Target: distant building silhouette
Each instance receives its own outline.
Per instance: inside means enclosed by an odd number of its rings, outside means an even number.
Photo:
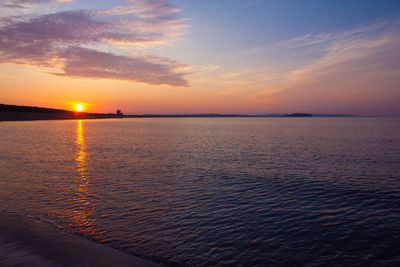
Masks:
[[[122,114],[121,110],[117,110],[116,113],[116,115],[121,116],[123,116],[123,112]]]

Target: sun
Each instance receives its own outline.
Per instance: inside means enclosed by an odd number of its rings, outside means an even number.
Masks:
[[[81,104],[76,104],[76,108],[75,106],[76,111],[82,111],[83,109],[83,105]]]

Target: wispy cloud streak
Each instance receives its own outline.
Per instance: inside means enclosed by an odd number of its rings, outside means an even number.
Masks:
[[[75,0],[4,0],[3,3],[0,3],[0,6],[11,8],[26,8],[30,5],[41,4],[48,3],[67,2],[71,2]]]
[[[384,103],[390,103],[400,100],[399,84],[400,80],[400,19],[389,19],[388,20],[375,22],[357,27],[353,29],[341,32],[321,35],[330,37],[320,39],[327,42],[322,49],[322,55],[315,59],[309,64],[301,66],[287,73],[284,81],[277,85],[265,85],[264,89],[250,96],[250,98],[268,103],[273,102],[282,106],[285,102],[287,106],[297,107],[306,106],[313,102],[315,107],[326,108],[334,105],[339,106],[344,102],[348,106],[352,106],[361,108],[372,104],[370,99],[382,99],[382,105],[375,110],[387,110],[386,114],[400,114],[400,108],[386,107]],[[314,43],[300,36],[295,43],[299,40],[305,44]],[[293,44],[293,40],[288,40],[287,44]]]

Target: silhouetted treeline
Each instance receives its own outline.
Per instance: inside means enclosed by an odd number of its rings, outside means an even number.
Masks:
[[[39,107],[25,106],[10,105],[0,104],[0,121],[40,120],[47,120],[70,119],[87,119],[110,118],[121,118],[122,116],[114,114],[102,114],[96,113],[78,112],[66,110]]]

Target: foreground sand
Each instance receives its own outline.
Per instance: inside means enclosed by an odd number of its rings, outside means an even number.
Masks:
[[[38,220],[26,217],[18,214],[0,210],[0,266],[159,266],[161,265],[137,257],[125,254],[118,250],[63,231],[48,223]]]

